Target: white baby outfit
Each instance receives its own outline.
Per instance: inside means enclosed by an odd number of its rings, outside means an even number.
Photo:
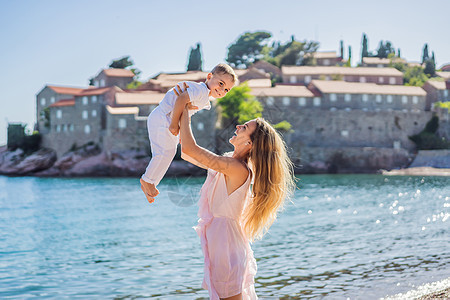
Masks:
[[[172,134],[168,129],[170,125],[172,117],[172,113],[177,97],[178,97],[172,89],[168,91],[163,99],[156,108],[152,111],[147,120],[147,126],[152,154],[152,158],[144,173],[141,178],[145,181],[153,184],[157,186],[163,177],[167,170],[176,153],[179,137]],[[199,108],[194,110],[189,110],[189,116],[191,116],[201,109],[205,109],[209,110],[211,108],[209,94],[210,91],[205,83],[201,83],[186,81],[189,86],[187,90],[191,104]],[[177,84],[184,89],[183,81]]]

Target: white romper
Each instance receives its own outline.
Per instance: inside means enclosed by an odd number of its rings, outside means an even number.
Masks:
[[[167,171],[176,153],[179,136],[174,136],[168,129],[170,125],[172,117],[172,113],[177,97],[172,88],[168,91],[163,99],[156,108],[152,111],[147,120],[147,128],[151,147],[152,157],[144,173],[141,178],[145,181],[153,184],[157,186]],[[199,108],[195,110],[189,110],[189,115],[191,116],[201,109],[205,109],[209,110],[211,107],[210,103],[209,90],[207,86],[204,82],[200,83],[196,82],[186,81],[189,87],[187,90],[190,100],[194,106]],[[183,81],[177,84],[184,89]]]

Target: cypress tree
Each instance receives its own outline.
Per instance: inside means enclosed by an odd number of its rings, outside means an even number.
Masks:
[[[368,41],[367,37],[365,33],[363,33],[362,47],[361,62],[361,63],[363,62],[363,58],[365,57],[369,57],[368,48]]]
[[[341,40],[340,43],[340,56],[342,60],[344,56],[344,51],[343,47],[344,49],[343,40]]]
[[[423,50],[422,60],[422,64],[426,62],[429,58],[428,46],[429,45],[425,44]]]
[[[201,44],[199,43],[197,43],[196,48],[191,48],[187,70],[188,71],[202,71],[202,63],[201,48],[200,50]]]

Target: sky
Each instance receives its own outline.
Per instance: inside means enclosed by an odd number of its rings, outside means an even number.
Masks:
[[[390,41],[395,49],[400,48],[402,56],[409,61],[420,61],[424,44],[427,43],[430,50],[435,52],[437,67],[450,63],[450,41],[448,37],[450,0],[388,0],[366,1],[362,0],[336,1],[327,0],[313,1],[294,0],[290,1],[235,0],[223,1],[180,1],[170,0],[124,1],[108,0],[88,1],[84,0],[70,1],[43,0],[37,1],[14,1],[0,0],[0,88],[0,145],[6,144],[7,124],[18,122],[27,124],[30,130],[35,122],[36,94],[47,84],[82,87],[88,86],[88,79],[110,64],[112,60],[129,55],[142,73],[139,80],[146,80],[161,72],[182,72],[186,70],[190,48],[201,42],[204,70],[208,71],[219,62],[225,62],[228,47],[244,32],[269,31],[274,41],[287,42],[293,34],[298,41],[312,40],[320,42],[319,51],[339,51],[340,40],[344,41],[346,57],[348,45],[352,47],[352,64],[356,64],[360,57],[362,33],[366,33],[369,41],[369,50],[375,50],[381,40]]]

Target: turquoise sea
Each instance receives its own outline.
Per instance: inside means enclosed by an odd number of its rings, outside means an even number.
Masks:
[[[0,299],[134,299],[138,298],[171,299],[208,299],[207,291],[202,290],[203,262],[199,239],[192,227],[197,221],[197,197],[204,178],[165,178],[159,186],[161,193],[154,205],[148,204],[140,188],[138,179],[124,178],[93,178],[73,179],[18,177],[0,177]],[[387,177],[380,175],[303,175],[298,177],[300,188],[264,238],[252,245],[258,266],[255,288],[261,299],[304,299],[313,298],[336,299],[373,299],[410,290],[418,285],[450,277],[450,177]]]

